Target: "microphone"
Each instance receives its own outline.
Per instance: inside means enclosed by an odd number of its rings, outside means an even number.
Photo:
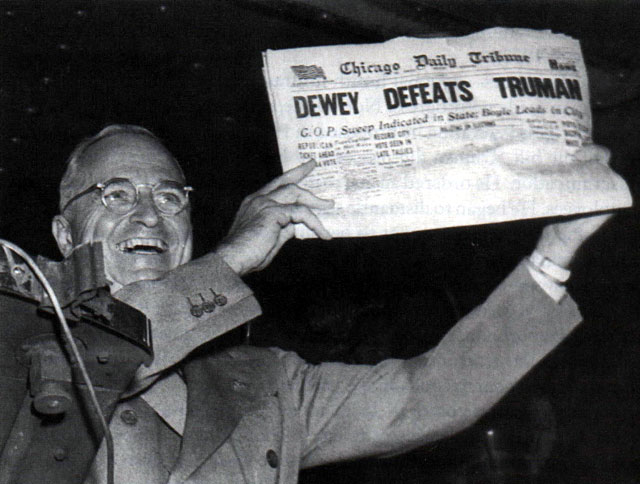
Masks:
[[[133,379],[136,369],[142,364],[150,364],[153,358],[150,322],[143,313],[110,296],[103,265],[101,243],[80,245],[62,262],[53,262],[39,256],[37,263],[14,244],[0,240],[0,347],[0,484],[32,484],[44,482],[55,484],[82,482],[88,471],[103,438],[107,439],[108,455],[108,482],[113,482],[113,444],[108,428],[108,423],[122,394]]]

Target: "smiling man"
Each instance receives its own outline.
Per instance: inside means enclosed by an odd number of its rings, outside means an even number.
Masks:
[[[151,319],[154,338],[154,362],[139,369],[136,381],[120,404],[110,424],[115,441],[116,483],[294,483],[300,468],[367,456],[380,456],[401,452],[453,434],[469,425],[496,403],[525,373],[561,341],[580,321],[578,310],[562,285],[570,275],[566,267],[581,244],[606,220],[607,215],[590,216],[546,227],[535,250],[489,297],[486,302],[455,325],[434,350],[408,361],[388,360],[374,366],[328,363],[311,366],[289,351],[248,347],[225,347],[218,336],[258,315],[259,306],[239,276],[266,267],[294,232],[294,223],[303,223],[324,240],[331,237],[313,211],[333,205],[296,185],[314,168],[311,162],[290,170],[244,200],[229,233],[214,252],[191,262],[192,243],[188,186],[179,165],[154,135],[140,127],[110,126],[77,147],[72,154],[60,188],[60,214],[53,220],[53,232],[62,253],[67,256],[78,244],[102,241],[106,273],[113,296],[139,309]],[[87,481],[104,483],[106,456],[101,447]],[[608,161],[608,152],[595,147],[584,150],[582,156]]]
[[[98,241],[103,241],[105,268],[113,292],[134,281],[159,279],[166,272],[190,260],[192,249],[191,225],[188,198],[190,187],[186,187],[184,176],[178,164],[171,155],[151,133],[140,128],[124,128],[116,126],[103,130],[96,138],[81,144],[71,156],[60,189],[60,214],[53,219],[53,234],[63,255],[67,256],[76,245]]]

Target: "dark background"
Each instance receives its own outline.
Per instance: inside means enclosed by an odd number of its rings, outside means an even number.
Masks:
[[[226,231],[242,198],[280,173],[276,139],[261,71],[263,50],[316,45],[377,42],[401,35],[461,35],[493,26],[548,28],[580,38],[590,74],[595,140],[613,150],[612,166],[627,179],[635,198],[640,188],[638,123],[640,102],[639,9],[635,1],[503,1],[383,0],[173,1],[139,1],[119,2],[0,2],[0,235],[34,254],[59,257],[48,228],[57,204],[57,187],[66,157],[76,143],[110,123],[140,124],[158,134],[181,162],[195,191],[194,225],[198,254],[211,250]],[[441,483],[528,482],[573,483],[640,483],[640,350],[639,335],[640,216],[635,208],[622,211],[586,245],[575,264],[570,289],[583,311],[585,323],[516,387],[492,412],[465,433],[402,457],[344,464],[302,472],[301,482]],[[542,227],[551,220],[537,220],[370,238],[290,242],[267,270],[247,278],[263,307],[264,316],[252,324],[252,343],[293,349],[311,361],[339,360],[355,363],[374,363],[386,357],[409,357],[430,348],[457,319],[481,302],[520,259],[530,252]],[[490,446],[488,430],[495,432]]]

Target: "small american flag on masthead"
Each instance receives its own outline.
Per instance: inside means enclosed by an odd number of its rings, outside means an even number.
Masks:
[[[326,77],[322,67],[315,65],[296,65],[294,66],[290,66],[292,70],[298,79],[299,80],[326,79]]]

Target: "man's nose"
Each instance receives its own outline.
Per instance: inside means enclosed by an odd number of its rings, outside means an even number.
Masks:
[[[146,194],[138,193],[138,201],[133,211],[130,215],[130,221],[133,223],[139,223],[148,227],[152,227],[158,224],[160,217],[159,212],[152,198],[151,194]]]

